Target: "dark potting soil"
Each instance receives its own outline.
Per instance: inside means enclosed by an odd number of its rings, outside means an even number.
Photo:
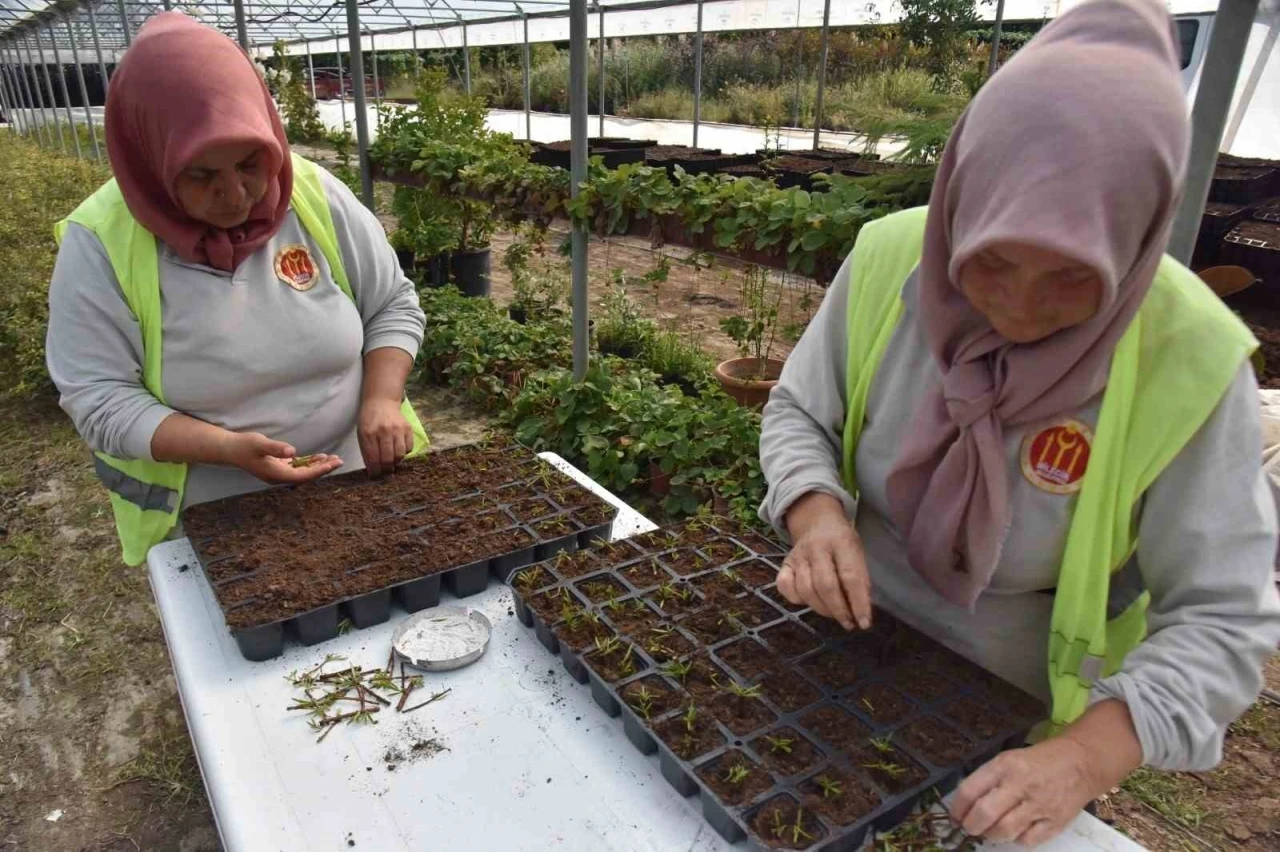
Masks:
[[[557,506],[547,499],[542,497],[531,497],[522,499],[509,505],[509,510],[516,519],[523,523],[527,523],[544,518],[557,512]]]
[[[859,721],[850,713],[835,705],[825,705],[803,716],[799,720],[801,725],[821,741],[838,750],[846,750],[866,739],[869,732],[865,725]]]
[[[802,603],[795,603],[788,600],[775,585],[760,590],[763,594],[779,606],[789,612],[796,613],[804,610],[808,607]],[[806,615],[800,617],[808,624],[809,620]]]
[[[350,597],[388,586],[480,561],[538,543],[529,531],[513,528],[514,518],[499,506],[499,489],[547,466],[518,447],[492,445],[460,448],[425,456],[374,482],[363,473],[331,476],[309,485],[272,489],[193,507],[183,514],[184,527],[196,546],[233,630],[276,621]],[[537,498],[526,489],[508,492],[519,498]],[[589,506],[608,507],[591,494]],[[241,578],[227,585],[218,582],[237,575]]]
[[[753,530],[732,532],[733,536],[740,542],[748,547],[758,555],[765,556],[782,556],[786,550],[777,542]]]
[[[697,699],[701,701],[707,701],[714,697],[730,680],[724,671],[704,657],[699,657],[689,661],[690,670],[679,682],[684,689]]]
[[[611,605],[606,605],[604,609],[605,615],[618,630],[624,633],[631,634],[642,633],[656,625],[661,621],[660,616],[656,613],[639,598],[634,598],[624,601],[616,601]]]
[[[854,707],[878,725],[889,725],[902,719],[912,712],[913,705],[897,691],[884,684],[873,683],[865,686],[851,694],[847,700]]]
[[[651,719],[660,717],[680,704],[682,700],[682,696],[670,688],[662,678],[655,676],[649,676],[629,683],[619,691],[623,699],[637,714],[647,721]]]
[[[592,618],[590,613],[581,617],[562,620],[551,627],[552,631],[560,641],[575,652],[583,650],[594,646],[597,640],[606,640],[614,634],[606,625],[597,618]]]
[[[789,621],[764,629],[760,634],[761,638],[779,654],[785,657],[795,657],[818,647],[820,643],[817,637],[796,623]]]
[[[691,550],[686,550],[666,556],[664,560],[673,572],[683,576],[687,576],[707,570],[714,567],[713,563]]]
[[[644,553],[658,553],[672,549],[680,545],[681,541],[679,536],[671,531],[659,529],[652,532],[633,537],[627,540],[630,545],[639,549]]]
[[[649,596],[649,600],[653,603],[667,616],[677,616],[695,610],[705,602],[687,582],[679,581],[672,583],[665,584]]]
[[[835,824],[843,826],[851,824],[877,807],[881,800],[878,794],[859,779],[835,767],[829,767],[822,772],[801,783],[797,789],[804,795],[803,804]]]
[[[742,633],[742,626],[730,611],[715,607],[708,608],[688,616],[681,622],[681,626],[705,644],[712,645]]]
[[[713,722],[703,714],[698,713],[692,724],[687,724],[683,715],[677,715],[654,726],[653,730],[675,755],[686,761],[691,761],[724,745],[726,741]]]
[[[773,783],[768,773],[744,753],[732,748],[722,755],[698,768],[697,775],[726,804],[737,806],[751,801],[772,787]]]
[[[813,611],[809,611],[799,617],[801,621],[821,637],[834,639],[846,636],[850,633],[836,620]]]
[[[717,564],[729,564],[750,555],[740,546],[729,539],[722,539],[706,545],[701,548],[703,554]]]
[[[865,674],[847,655],[833,649],[822,651],[804,660],[799,664],[804,673],[830,690],[837,691],[853,686]]]
[[[821,692],[793,670],[786,668],[777,668],[769,671],[760,681],[762,692],[767,698],[785,712],[795,712],[814,703],[822,697]]]
[[[1238,224],[1231,233],[1241,237],[1262,242],[1271,247],[1280,246],[1280,224],[1270,222],[1250,220],[1245,220]]]
[[[750,828],[762,843],[772,848],[797,850],[809,848],[823,839],[827,833],[812,811],[800,805],[789,795],[783,794],[775,797],[762,804],[750,820]]]
[[[634,636],[636,640],[653,660],[660,664],[686,656],[694,650],[694,645],[682,635],[675,630],[672,624],[664,622]]]
[[[531,527],[534,533],[543,541],[553,541],[564,538],[577,532],[578,528],[565,516],[556,516],[533,523]]]
[[[602,567],[591,550],[581,550],[571,553],[562,553],[556,556],[551,565],[553,571],[561,578],[567,580],[575,579],[597,571]]]
[[[528,607],[534,612],[545,622],[553,622],[562,616],[562,612],[580,611],[582,607],[581,603],[565,587],[546,591],[526,599]]]
[[[943,705],[940,711],[946,719],[954,723],[981,742],[988,740],[1002,732],[1006,732],[1014,727],[1012,720],[989,703],[984,703],[971,696],[965,696]]]
[[[524,569],[515,574],[511,579],[510,584],[527,597],[538,590],[554,583],[556,579],[544,566],[539,565]]]
[[[575,585],[576,590],[593,603],[602,603],[628,595],[629,591],[623,584],[614,578],[605,576],[582,581]]]
[[[781,612],[763,600],[751,594],[743,598],[731,602],[729,608],[740,623],[750,628],[755,628],[767,623],[775,621],[783,617]]]
[[[757,588],[768,585],[777,579],[777,571],[772,566],[761,560],[757,559],[733,567],[732,569],[742,583],[751,588]],[[788,606],[795,606],[789,603]]]
[[[763,165],[766,170],[779,171],[789,171],[804,174],[811,174],[832,167],[829,162],[808,159],[792,156],[782,156],[766,161]]]
[[[720,538],[720,532],[708,523],[696,518],[677,528],[678,537],[676,542],[681,546],[687,546],[702,547]],[[716,518],[716,523],[720,524],[720,519]]]
[[[1280,388],[1280,329],[1275,329],[1253,322],[1247,322],[1248,326],[1260,343],[1260,349],[1263,360],[1263,368],[1258,377],[1260,387],[1271,389]]]
[[[627,540],[623,540],[598,546],[591,551],[600,559],[602,565],[616,565],[635,559],[640,556],[640,552],[630,545]]]
[[[824,759],[818,748],[796,729],[789,727],[783,727],[750,741],[751,748],[759,755],[766,766],[781,777],[790,777],[798,775],[814,767]]]
[[[973,751],[973,744],[956,730],[945,725],[934,717],[926,717],[910,723],[894,733],[894,740],[904,744],[933,764],[941,766],[952,765],[961,761]]]
[[[931,668],[923,666],[906,666],[899,670],[894,680],[895,685],[910,697],[922,702],[932,702],[952,692],[954,687]]]
[[[590,505],[584,508],[577,509],[572,512],[572,516],[587,529],[610,522],[614,516],[616,510],[604,503]]]
[[[715,718],[736,735],[743,736],[773,723],[777,718],[776,714],[756,698],[737,694],[727,689],[718,694],[706,704],[705,709]]]
[[[582,659],[584,663],[603,679],[611,683],[630,676],[643,669],[647,664],[635,652],[631,643],[619,642],[615,648],[607,652],[597,648],[583,655]]]
[[[638,590],[645,591],[654,588],[672,580],[672,576],[655,559],[647,559],[618,570],[616,573]]]
[[[899,749],[890,745],[880,748],[869,742],[851,752],[850,761],[865,772],[882,790],[891,795],[896,795],[912,788],[924,781],[928,776],[924,769]]]
[[[726,570],[702,576],[691,581],[694,586],[709,603],[728,606],[730,601],[743,593],[744,589]]]
[[[724,646],[715,652],[718,657],[744,680],[751,680],[768,669],[778,660],[764,646],[749,637]]]

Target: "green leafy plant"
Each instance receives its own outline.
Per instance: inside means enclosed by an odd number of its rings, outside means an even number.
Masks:
[[[893,745],[888,737],[882,737],[880,738],[871,738],[870,743],[875,750],[881,753],[893,753],[894,749]]]
[[[317,106],[310,94],[303,75],[301,61],[288,55],[283,41],[277,40],[273,46],[273,68],[267,73],[267,80],[279,103],[281,116],[290,142],[315,142],[327,140],[328,134],[320,119]]]
[[[724,778],[728,783],[735,786],[739,785],[749,777],[751,773],[751,768],[743,763],[737,763],[729,768]]]
[[[775,754],[780,753],[789,754],[793,752],[794,738],[766,735],[765,738],[769,745],[770,752]]]
[[[761,687],[757,685],[748,686],[735,683],[730,683],[725,688],[727,693],[735,697],[742,699],[754,699],[760,697],[761,691]]]
[[[698,718],[698,712],[696,706],[691,703],[682,715],[681,718],[687,732],[692,734]]]
[[[692,669],[692,662],[688,661],[673,660],[663,666],[662,671],[669,676],[678,681],[683,682]]]
[[[832,799],[839,798],[843,793],[842,784],[826,775],[821,775],[814,779],[816,783],[821,790],[824,799]]]
[[[755,360],[757,375],[763,376],[776,339],[778,314],[782,293],[781,288],[771,287],[768,272],[760,266],[747,266],[741,275],[739,291],[742,312],[735,316],[722,318],[720,322],[721,329],[736,342],[741,357],[749,357]]]

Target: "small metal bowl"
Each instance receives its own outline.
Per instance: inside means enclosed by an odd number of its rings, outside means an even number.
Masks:
[[[407,664],[428,671],[446,671],[461,668],[477,660],[486,652],[491,632],[491,623],[483,613],[469,607],[441,606],[417,613],[406,619],[395,631],[392,638],[392,646],[396,655]]]

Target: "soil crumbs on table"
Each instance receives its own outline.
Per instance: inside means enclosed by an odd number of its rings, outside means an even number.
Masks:
[[[213,852],[221,848],[191,746],[145,568],[127,568],[121,561],[107,494],[94,475],[90,456],[65,415],[49,400],[24,401],[8,397],[0,407],[0,444],[6,448],[0,467],[0,711],[0,849],[69,852]],[[410,390],[438,449],[480,438],[488,424],[443,390]]]

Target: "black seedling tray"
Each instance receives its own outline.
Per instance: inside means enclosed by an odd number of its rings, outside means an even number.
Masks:
[[[1272,194],[1275,184],[1277,173],[1275,169],[1263,167],[1246,167],[1224,166],[1219,164],[1215,170],[1211,185],[1209,201],[1244,204],[1256,202]]]
[[[946,793],[965,775],[1006,748],[1021,744],[1046,711],[1042,704],[880,610],[866,633],[846,633],[838,624],[785,601],[774,584],[784,548],[731,522],[702,522],[673,531],[661,531],[532,565],[513,578],[517,615],[578,681],[589,684],[594,701],[611,716],[621,716],[625,735],[645,755],[657,754],[662,775],[683,796],[700,795],[704,817],[731,844],[746,839],[750,849],[853,850],[860,846],[869,830],[886,830],[905,819],[930,790]],[[818,779],[840,783],[840,795],[823,796]],[[860,801],[864,806],[841,820],[840,807]],[[741,764],[746,776],[730,784],[729,770]],[[773,810],[783,822],[783,835],[774,835]],[[797,823],[810,837],[791,833]],[[691,733],[701,745],[686,748]]]
[[[359,629],[386,622],[393,599],[410,613],[439,604],[442,587],[461,599],[484,591],[491,575],[503,581],[515,570],[562,552],[571,552],[609,536],[617,510],[566,478],[556,480],[541,471],[551,469],[522,451],[509,460],[511,479],[499,486],[452,496],[443,504],[393,506],[369,533],[376,536],[378,526],[395,538],[395,556],[349,569],[340,576],[348,578],[364,574],[372,579],[359,594],[343,594],[346,585],[327,577],[317,581],[333,583],[333,596],[322,605],[262,624],[231,630],[243,657],[255,662],[281,655],[286,631],[303,644],[311,645],[337,637],[344,621]],[[227,603],[220,592],[234,583],[256,575],[256,571],[226,574],[241,553],[228,550],[216,537],[200,535],[202,523],[233,512],[241,501],[251,497],[260,503],[262,492],[203,505],[195,521],[186,525],[203,571],[226,615],[259,602],[258,596]],[[427,562],[437,543],[455,540],[463,534],[494,536],[517,531],[527,543],[510,550],[495,550],[463,564],[430,565],[413,577],[415,560]],[[358,490],[346,499],[373,498],[380,484],[361,472],[328,478],[320,487]],[[267,529],[280,528],[282,534],[307,523],[305,517],[283,522],[278,516],[262,519]],[[451,514],[448,505],[458,503],[458,516],[419,524],[414,519],[436,509],[435,518]],[[424,477],[431,477],[431,455],[417,462]],[[324,537],[310,541],[318,551],[326,546]],[[325,598],[312,585],[308,598]],[[243,523],[234,532],[254,532]],[[384,574],[390,579],[383,585],[379,578]],[[467,528],[452,531],[464,522]]]

